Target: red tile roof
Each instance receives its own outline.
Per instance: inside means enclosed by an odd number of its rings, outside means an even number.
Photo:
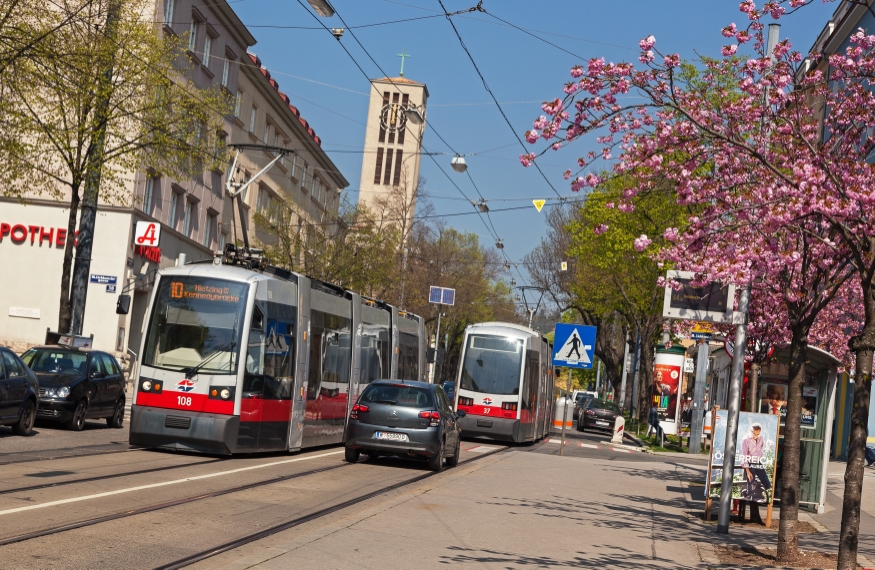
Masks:
[[[289,97],[279,89],[279,85],[277,81],[271,77],[270,72],[263,66],[259,56],[248,51],[247,54],[251,60],[258,68],[262,74],[269,82],[272,87],[276,90],[279,97],[287,106],[294,116],[296,116],[317,145],[321,147],[321,140],[305,119],[300,115],[300,111],[290,103]]]

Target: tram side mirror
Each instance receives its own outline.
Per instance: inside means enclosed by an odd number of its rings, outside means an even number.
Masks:
[[[458,410],[457,412],[457,416],[461,418],[466,416],[467,414],[468,413],[464,410]]]
[[[117,301],[116,313],[122,315],[126,315],[129,313],[131,300],[131,296],[127,294],[120,294]]]

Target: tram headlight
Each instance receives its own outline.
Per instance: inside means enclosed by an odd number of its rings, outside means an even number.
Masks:
[[[231,393],[229,389],[226,388],[221,390],[220,394],[221,398],[226,400],[230,398]]]
[[[152,382],[147,380],[142,383],[142,389],[145,391],[150,391],[152,387]]]

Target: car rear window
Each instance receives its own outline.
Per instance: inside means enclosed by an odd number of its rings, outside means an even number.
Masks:
[[[383,403],[414,408],[426,408],[435,409],[434,399],[431,391],[427,388],[423,388],[398,384],[387,385],[383,384],[371,384],[363,393],[360,401],[363,403]]]
[[[619,409],[617,405],[612,402],[609,402],[601,400],[592,400],[588,406],[589,408],[593,408],[602,409],[610,411],[619,413]]]

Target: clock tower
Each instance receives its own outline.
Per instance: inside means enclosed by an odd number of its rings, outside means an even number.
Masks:
[[[417,183],[419,176],[421,153],[421,141],[425,127],[425,121],[428,92],[426,85],[401,76],[371,80],[372,85],[366,131],[358,203],[367,207],[376,216],[400,225],[408,231],[415,213]]]

